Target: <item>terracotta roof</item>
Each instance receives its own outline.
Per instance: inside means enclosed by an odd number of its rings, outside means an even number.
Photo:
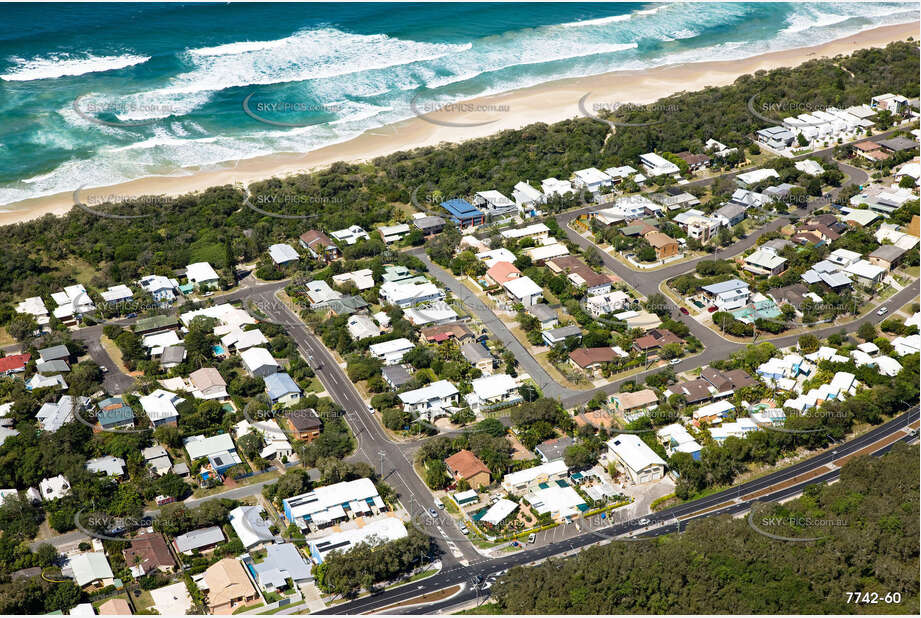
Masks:
[[[571,360],[583,369],[595,364],[613,361],[617,356],[611,347],[597,347],[593,348],[578,348],[572,351],[569,355]]]
[[[590,288],[612,282],[610,278],[602,274],[595,271],[579,258],[575,256],[563,256],[552,260],[548,260],[546,264],[552,272],[565,273],[576,275],[582,278],[585,286]]]
[[[486,275],[495,281],[500,285],[510,280],[520,277],[522,274],[520,270],[516,268],[513,264],[509,262],[499,261],[486,271]]]
[[[132,540],[130,546],[123,551],[126,564],[129,568],[139,564],[147,573],[161,567],[175,567],[176,563],[163,536],[157,532],[139,535]],[[139,558],[139,562],[134,559]]]
[[[613,423],[612,417],[609,412],[602,410],[595,410],[582,413],[575,416],[573,420],[578,426],[589,425],[597,429],[604,427],[611,427]]]
[[[445,459],[445,464],[454,476],[465,479],[469,479],[479,473],[491,474],[489,468],[478,458],[470,451],[465,449]]]
[[[204,578],[208,586],[208,605],[213,606],[222,605],[243,597],[252,597],[256,595],[256,591],[246,574],[243,566],[239,560],[228,558],[224,558],[207,569],[204,574]]]
[[[132,613],[129,603],[124,598],[111,598],[98,606],[99,615],[131,615]]]
[[[647,233],[644,237],[651,246],[655,248],[659,248],[675,244],[678,242],[662,232],[655,230]]]
[[[870,141],[863,141],[852,144],[852,146],[856,149],[864,152],[868,152],[879,149],[880,145],[874,142]]]
[[[335,247],[335,245],[327,235],[317,230],[309,230],[300,236],[300,240],[309,247],[313,248],[313,245],[318,243],[320,246],[327,247]]]
[[[15,355],[11,355],[0,359],[0,373],[6,373],[4,372],[19,370],[24,368],[31,358],[31,354],[19,354]]]

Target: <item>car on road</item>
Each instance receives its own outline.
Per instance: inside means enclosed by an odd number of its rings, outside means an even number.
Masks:
[[[882,307],[876,312],[878,316],[882,316],[886,314],[888,312],[888,308],[884,306],[885,307]]]
[[[687,315],[689,315],[689,310],[683,307],[680,307],[679,310],[682,314]]]
[[[374,414],[375,412],[374,406],[368,405],[368,411],[370,414]]]
[[[434,519],[438,517],[438,513],[435,508],[430,507],[428,510],[429,515]]]
[[[99,367],[101,372],[103,373],[107,373],[109,368],[104,365],[103,365]]]
[[[536,539],[536,534],[534,533],[530,533],[527,539],[527,542],[531,544],[535,543]]]
[[[467,535],[469,534],[469,530],[467,526],[466,525],[462,525],[460,529],[460,530],[463,535]]]
[[[640,526],[646,526],[650,524],[650,520],[649,519],[644,517],[645,518],[641,518],[638,522]]]
[[[132,312],[132,313],[127,314],[126,317],[128,319],[135,318],[137,317],[137,313]]]
[[[682,359],[678,358],[673,358],[675,359],[671,359],[669,362],[670,365],[676,365],[680,363]]]
[[[436,506],[439,509],[443,510],[445,509],[445,505],[443,501],[439,498],[435,496],[434,502]]]

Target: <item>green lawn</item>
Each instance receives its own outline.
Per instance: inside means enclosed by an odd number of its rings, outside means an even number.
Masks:
[[[241,614],[248,611],[261,607],[265,605],[262,601],[251,605],[247,605],[239,608],[233,612],[233,615]]]

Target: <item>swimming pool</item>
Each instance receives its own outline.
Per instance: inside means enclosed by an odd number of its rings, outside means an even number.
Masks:
[[[225,354],[225,350],[222,345],[218,344],[213,346],[213,353],[216,355],[221,355]]]

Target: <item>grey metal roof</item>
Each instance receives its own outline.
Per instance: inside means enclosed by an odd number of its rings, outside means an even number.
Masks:
[[[58,345],[38,350],[42,361],[46,361],[69,358],[70,354],[68,348],[64,345]]]
[[[473,364],[485,360],[491,360],[492,356],[486,348],[481,343],[475,342],[469,342],[461,346],[461,352],[467,361]]]
[[[196,549],[216,544],[223,541],[225,537],[220,527],[216,526],[194,530],[178,536],[175,539],[176,548],[181,552],[192,551]]]

